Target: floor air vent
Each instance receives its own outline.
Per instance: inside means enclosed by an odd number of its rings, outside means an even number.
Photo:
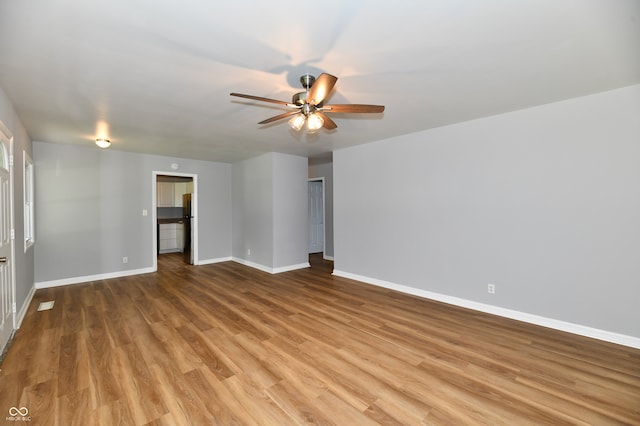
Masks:
[[[52,309],[54,305],[55,301],[47,301],[49,302],[44,302],[40,303],[39,308],[38,306],[38,311],[43,311]]]

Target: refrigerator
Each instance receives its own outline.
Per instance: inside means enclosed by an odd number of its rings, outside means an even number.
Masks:
[[[193,232],[191,224],[193,218],[192,205],[192,193],[187,193],[183,195],[183,212],[182,216],[183,220],[183,233],[184,237],[183,248],[183,258],[185,263],[194,264],[193,253],[193,237],[192,232]]]

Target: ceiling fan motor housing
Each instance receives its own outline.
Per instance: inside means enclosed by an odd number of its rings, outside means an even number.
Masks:
[[[307,74],[300,77],[300,81],[303,87],[307,90],[312,86],[316,79],[313,75],[312,75]]]
[[[303,114],[306,116],[308,116],[312,114],[316,111],[316,106],[312,105],[311,105],[308,103],[304,103],[301,109],[302,114]]]
[[[293,95],[292,99],[292,103],[296,105],[304,105],[306,101],[307,97],[307,93],[305,90],[304,92],[300,92]]]
[[[294,94],[292,98],[292,103],[296,105],[304,105],[307,100],[307,95],[308,91],[314,83],[316,79],[313,75],[306,74],[300,77],[300,82],[303,87],[305,91]]]

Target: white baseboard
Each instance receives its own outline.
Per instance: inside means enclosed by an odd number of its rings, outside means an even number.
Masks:
[[[15,330],[19,329],[26,314],[33,298],[35,294],[36,288],[34,284],[31,288],[23,304],[18,312],[17,312],[15,320]]]
[[[307,268],[311,267],[309,262],[305,262],[300,264],[288,265],[283,267],[273,268],[272,270],[272,274],[276,274],[301,269]]]
[[[474,310],[529,323],[579,335],[639,349],[640,349],[640,338],[598,329],[581,325],[499,307],[419,289],[390,282],[334,269],[333,275],[350,279],[416,296]]]
[[[42,289],[62,286],[89,282],[107,279],[155,272],[154,268],[139,269],[87,276],[76,277],[40,282],[36,282],[34,289]],[[224,257],[199,261],[198,265],[210,264],[228,261],[234,261],[253,268],[258,269],[271,274],[276,274],[310,267],[309,262],[293,265],[289,265],[282,267],[272,268],[242,259],[233,257]]]
[[[285,266],[283,267],[273,268],[243,259],[241,258],[233,257],[232,260],[243,265],[247,266],[272,274],[276,274],[310,267],[310,264],[308,262],[299,264]]]
[[[153,267],[133,270],[121,271],[110,273],[87,276],[69,278],[35,283],[35,289],[41,289],[76,284],[108,279],[154,272]]]
[[[323,255],[323,259],[326,260],[330,261],[334,261],[334,257],[333,256]]]
[[[228,261],[232,261],[234,259],[231,257],[225,257],[221,258],[217,258],[204,260],[199,260],[196,265],[202,265],[219,263]]]

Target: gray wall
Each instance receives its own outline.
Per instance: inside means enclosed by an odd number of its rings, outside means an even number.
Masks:
[[[640,172],[640,85],[454,125],[334,152],[335,270],[437,293],[625,335],[640,337]],[[496,284],[496,295],[487,295],[487,283]]]
[[[15,255],[14,261],[16,280],[16,301],[17,311],[20,312],[23,308],[27,297],[34,285],[34,250],[33,246],[25,252],[24,247],[24,228],[23,189],[24,175],[23,164],[25,151],[33,159],[31,139],[24,128],[4,91],[0,88],[0,119],[13,136],[14,169],[13,180],[14,202]],[[39,238],[37,225],[35,231],[36,243]]]
[[[35,253],[35,282],[44,284],[108,274],[134,273],[152,268],[155,252],[153,244],[152,195],[153,171],[172,174],[171,163],[179,163],[177,172],[197,174],[199,239],[198,258],[200,263],[233,257],[274,269],[306,263],[307,227],[307,158],[273,153],[233,165],[100,149],[90,144],[86,147],[71,145],[34,142],[34,160],[36,168],[36,215],[37,241]],[[142,216],[142,209],[148,209],[149,216]],[[122,259],[125,255],[129,261],[124,265]],[[250,247],[251,257],[245,254]]]
[[[198,185],[199,245],[199,261],[229,257],[231,242],[231,166],[226,164],[131,153],[113,150],[101,150],[88,142],[88,147],[38,142],[33,142],[36,176],[36,225],[35,282],[44,282],[148,268],[152,267],[155,254],[153,244],[152,197],[153,171],[172,172],[171,163],[179,163],[179,172],[197,174]],[[142,216],[142,209],[148,209],[149,216]],[[130,259],[127,265],[122,262],[124,255]]]
[[[268,153],[255,158],[233,164],[233,256],[237,259],[252,263],[270,270],[289,267],[308,262],[307,251],[307,158],[276,153]]]
[[[266,154],[261,156],[237,163],[232,164],[233,204],[233,258],[242,259],[268,267],[273,267],[273,196],[272,155]]]
[[[325,257],[330,258],[334,258],[334,245],[333,192],[333,164],[331,162],[327,163],[310,165],[308,176],[310,179],[323,177],[325,184],[325,220],[324,224],[325,228]]]
[[[307,181],[308,161],[305,157],[281,154],[273,154],[273,167],[274,245],[274,257],[273,264],[275,268],[304,264],[308,262],[308,185]]]

